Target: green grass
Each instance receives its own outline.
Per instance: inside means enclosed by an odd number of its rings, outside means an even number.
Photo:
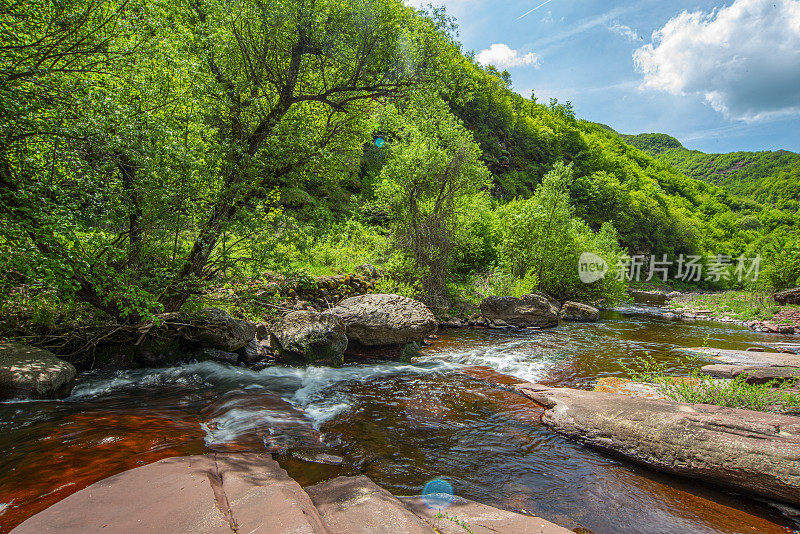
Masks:
[[[443,520],[449,521],[459,526],[465,530],[468,534],[473,534],[473,530],[472,530],[467,522],[458,518],[458,516],[446,514],[448,513],[441,511],[436,514],[435,519],[440,520],[445,519]]]
[[[659,390],[668,397],[680,402],[709,404],[728,407],[767,412],[774,412],[795,414],[800,413],[800,393],[796,389],[800,377],[782,382],[772,381],[766,384],[748,384],[743,374],[732,380],[721,380],[708,378],[696,373],[691,377],[695,380],[683,382],[671,382],[667,379],[656,383]]]
[[[654,385],[661,394],[675,401],[696,404],[706,404],[757,411],[779,413],[800,414],[800,392],[797,388],[800,383],[800,377],[781,381],[774,380],[764,384],[750,384],[746,382],[746,375],[741,375],[731,380],[709,378],[696,369],[687,376],[677,377],[669,372],[667,362],[660,362],[652,357],[646,357],[640,363],[641,371],[635,370],[620,361],[623,367],[634,380]],[[690,357],[699,366],[705,362],[699,357]]]
[[[695,294],[685,295],[672,301],[668,306],[673,309],[680,308],[687,308],[697,310],[711,310],[713,317],[728,317],[742,321],[759,320],[769,320],[782,309],[798,309],[798,306],[781,307],[766,293],[759,293],[744,291],[728,291],[723,293],[705,294]]]

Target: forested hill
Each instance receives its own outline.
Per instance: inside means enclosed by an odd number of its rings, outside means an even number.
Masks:
[[[585,252],[599,253],[609,265],[618,265],[626,254],[731,256],[764,254],[771,287],[782,288],[800,279],[800,249],[797,244],[797,216],[682,174],[675,167],[632,146],[608,128],[577,118],[570,103],[542,103],[513,91],[509,74],[480,64],[455,40],[455,25],[442,10],[418,11],[399,1],[208,0],[185,3],[160,0],[35,0],[12,3],[0,36],[7,45],[0,62],[0,142],[0,311],[41,305],[42,317],[53,317],[61,305],[77,314],[76,300],[121,323],[149,322],[155,314],[192,309],[216,287],[262,279],[276,272],[288,278],[310,273],[348,272],[367,262],[385,271],[382,289],[441,303],[440,298],[543,290],[560,298],[598,300],[622,293],[614,278],[589,286],[578,279],[578,258]]]
[[[732,193],[743,196],[796,213],[800,207],[800,154],[783,150],[752,152],[736,152],[724,154],[707,154],[699,151],[686,149],[678,140],[665,134],[652,133],[635,135],[621,135],[625,142],[640,149],[669,164],[688,176],[721,186]]]
[[[710,252],[737,255],[751,249],[776,227],[794,227],[794,219],[759,203],[735,195],[712,184],[686,176],[670,165],[626,143],[611,128],[576,118],[571,104],[552,100],[546,104],[538,102],[535,97],[526,98],[510,90],[506,73],[466,64],[471,90],[466,98],[463,93],[446,93],[445,97],[454,113],[471,131],[482,150],[482,157],[492,174],[494,196],[505,201],[531,195],[543,176],[557,160],[572,163],[575,177],[571,184],[570,195],[577,216],[596,229],[609,220],[619,232],[621,244],[631,253],[671,254]]]

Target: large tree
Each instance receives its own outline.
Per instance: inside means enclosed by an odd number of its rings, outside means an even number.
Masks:
[[[16,35],[6,48],[0,90],[17,104],[4,106],[0,191],[4,230],[0,240],[17,280],[54,282],[119,320],[140,320],[152,312],[178,310],[213,272],[221,238],[243,213],[267,201],[278,185],[304,181],[310,174],[346,172],[368,135],[366,118],[381,104],[429,81],[446,40],[438,24],[395,0],[194,1],[191,5],[145,0],[138,3],[82,0],[65,3],[39,0],[39,4],[23,4],[4,16],[4,33]]]

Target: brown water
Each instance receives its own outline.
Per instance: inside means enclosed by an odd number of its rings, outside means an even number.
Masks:
[[[774,505],[684,479],[664,475],[587,449],[549,431],[538,422],[540,408],[502,385],[522,379],[575,387],[589,387],[602,376],[626,376],[620,361],[635,368],[644,355],[652,355],[680,374],[696,365],[674,348],[703,345],[744,350],[755,342],[778,339],[738,327],[705,322],[689,323],[665,320],[633,311],[605,313],[601,322],[593,325],[567,325],[541,332],[445,331],[414,364],[383,363],[330,368],[245,370],[207,362],[174,368],[85,375],[70,399],[50,402],[9,402],[0,404],[0,530],[5,533],[22,520],[73,492],[115,473],[166,457],[215,450],[268,450],[304,485],[342,474],[364,474],[397,494],[419,494],[426,481],[439,477],[449,480],[458,495],[521,512],[532,513],[581,532],[612,533],[741,532],[788,533],[798,526]],[[296,457],[300,451],[312,454],[320,450],[341,456],[346,462],[338,467],[310,463]]]

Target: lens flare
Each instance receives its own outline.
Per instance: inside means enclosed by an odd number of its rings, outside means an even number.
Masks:
[[[448,482],[440,478],[428,481],[424,486],[421,497],[426,506],[431,509],[438,510],[442,510],[451,505],[454,500],[454,491],[452,485]]]

